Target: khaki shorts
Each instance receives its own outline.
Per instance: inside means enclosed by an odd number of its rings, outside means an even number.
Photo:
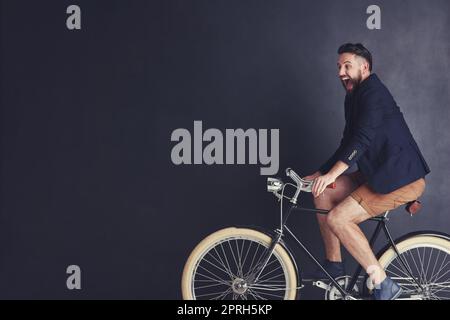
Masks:
[[[382,214],[388,210],[392,210],[411,201],[417,200],[423,193],[425,189],[425,179],[421,178],[413,182],[391,192],[392,193],[384,194],[377,193],[367,184],[366,180],[359,170],[347,175],[359,186],[349,195],[354,199],[372,216],[376,216]]]

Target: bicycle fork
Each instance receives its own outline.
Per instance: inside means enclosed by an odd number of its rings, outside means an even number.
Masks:
[[[282,237],[282,233],[281,230],[276,230],[276,235],[274,239],[273,239],[269,248],[266,254],[262,260],[262,263],[249,278],[248,280],[252,283],[256,283],[258,280],[261,274],[268,263],[272,255],[276,245],[280,242]]]

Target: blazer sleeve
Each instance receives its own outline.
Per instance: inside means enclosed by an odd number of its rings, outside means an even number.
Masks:
[[[382,93],[378,91],[375,89],[370,89],[362,94],[359,106],[358,114],[349,138],[347,142],[339,149],[336,156],[336,160],[341,161],[350,166],[354,164],[366,151],[375,137],[377,127],[381,126],[382,124],[384,113],[383,102],[383,97]]]
[[[383,112],[382,96],[378,93],[376,89],[371,89],[361,95],[358,113],[356,120],[352,125],[351,130],[347,124],[344,130],[344,134],[339,146],[335,152],[318,170],[323,174],[327,173],[332,168],[336,162],[341,161],[351,166],[361,157],[368,148],[376,133],[376,128],[382,124]]]

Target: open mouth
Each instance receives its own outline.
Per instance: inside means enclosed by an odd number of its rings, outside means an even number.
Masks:
[[[344,77],[342,78],[341,79],[341,80],[346,90],[348,90],[348,91],[352,89],[353,88],[353,84],[350,78],[348,77]]]

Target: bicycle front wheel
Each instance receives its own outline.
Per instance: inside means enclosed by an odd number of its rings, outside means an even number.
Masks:
[[[297,272],[293,262],[286,250],[280,244],[276,245],[274,251],[266,265],[262,270],[263,262],[271,243],[271,239],[268,235],[252,229],[238,228],[233,227],[220,230],[208,236],[197,245],[190,255],[184,267],[182,278],[182,291],[183,299],[190,300],[260,300],[295,299],[297,291]]]
[[[406,267],[405,268],[394,250],[390,248],[381,255],[379,261],[381,265],[385,270],[388,275],[402,287],[403,293],[399,299],[443,300],[450,300],[450,241],[441,237],[430,235],[417,235],[404,240],[397,244],[397,247]]]

